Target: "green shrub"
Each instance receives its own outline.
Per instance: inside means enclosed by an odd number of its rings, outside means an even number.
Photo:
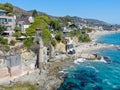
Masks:
[[[13,10],[13,5],[9,3],[4,3],[6,4],[0,4],[0,9],[2,9],[7,11],[7,13],[11,13]]]
[[[7,51],[11,50],[10,49],[10,47],[8,45],[8,40],[3,38],[4,37],[0,36],[0,50]]]
[[[2,90],[37,90],[36,86],[34,85],[32,85],[28,83],[23,83],[25,84],[16,84],[10,87],[7,87],[1,86]]]
[[[14,46],[16,42],[15,40],[11,40],[10,42],[11,43],[9,44]]]
[[[15,27],[14,31],[15,29],[15,32],[21,32],[21,28],[19,27]]]
[[[45,30],[41,30],[43,31],[41,32],[44,45],[46,45],[50,44],[51,38],[51,34],[49,30],[47,29],[43,29]]]
[[[50,23],[50,27],[51,25],[52,27],[55,31],[60,31],[62,28],[60,24],[60,21],[56,19],[52,19]]]
[[[17,38],[21,36],[21,33],[20,32],[16,32],[12,35],[15,36]]]
[[[89,35],[87,34],[80,34],[78,38],[78,41],[85,42],[90,42],[91,41]]]
[[[28,48],[30,48],[31,45],[34,44],[33,39],[31,38],[27,38],[29,39],[24,40],[24,46]]]
[[[8,45],[8,40],[3,38],[4,37],[0,36],[0,44],[3,45]]]
[[[10,49],[10,47],[9,46],[5,46],[5,50],[7,53]]]
[[[58,45],[57,44],[57,40],[55,38],[51,40],[53,41],[50,43],[54,46]]]
[[[74,30],[69,33],[69,35],[72,37],[77,36],[81,33],[80,32],[79,30]]]
[[[2,24],[0,24],[0,34],[1,36],[6,29],[6,26]]]
[[[62,33],[63,32],[58,32],[55,37],[55,39],[58,41],[62,41],[60,40],[64,39],[64,37]]]

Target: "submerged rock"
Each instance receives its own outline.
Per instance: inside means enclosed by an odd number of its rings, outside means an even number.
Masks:
[[[80,89],[80,88],[76,83],[72,82],[69,82],[65,85],[67,85],[65,88],[65,89],[72,90],[72,88]]]
[[[99,86],[95,86],[94,85],[93,90],[103,90],[103,88]]]
[[[82,81],[80,85],[82,86],[80,87],[84,87],[87,86],[88,82],[84,81]]]

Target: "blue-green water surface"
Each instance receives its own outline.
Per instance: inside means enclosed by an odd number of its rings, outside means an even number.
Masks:
[[[110,61],[109,63],[102,62],[96,61],[88,61],[82,62],[78,64],[74,64],[74,67],[71,68],[67,70],[68,73],[66,77],[58,90],[120,90],[120,50],[116,49],[117,48],[111,49],[113,48],[107,49],[109,48],[95,51],[103,56],[105,56],[109,57]],[[120,33],[114,33],[116,34],[107,35],[100,37],[97,42],[102,42],[107,44],[120,45]]]

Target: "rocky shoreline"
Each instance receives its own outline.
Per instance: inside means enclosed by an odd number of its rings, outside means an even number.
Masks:
[[[19,85],[26,83],[30,83],[30,84],[35,86],[37,89],[38,90],[43,90],[44,87],[44,90],[56,90],[56,88],[58,88],[63,81],[63,79],[59,73],[59,70],[60,72],[63,68],[67,67],[71,66],[70,65],[73,61],[73,59],[76,59],[74,55],[71,56],[71,55],[62,54],[57,56],[53,58],[50,59],[55,59],[55,61],[50,60],[50,62],[49,62],[45,64],[44,64],[42,69],[33,69],[24,73],[24,74],[17,77],[13,76],[12,77],[8,77],[8,79],[0,80],[1,81],[1,85],[2,85],[4,86],[0,88],[2,90],[3,90],[7,87],[12,87],[17,84],[21,84]],[[24,56],[23,57],[25,62],[22,63],[24,64],[23,69],[26,65],[30,64],[30,66],[28,67],[32,68],[30,62],[32,63],[33,62],[35,58],[34,53],[30,52],[26,52],[26,54],[24,52]],[[27,58],[26,56],[27,55],[33,56],[31,58]],[[33,59],[33,61],[32,62],[28,59]],[[27,62],[29,61],[29,63],[25,63]]]
[[[42,70],[38,69],[32,69],[32,70],[27,72],[23,75],[19,77],[15,78],[11,78],[11,83],[9,82],[5,84],[1,84],[8,87],[12,87],[11,86],[16,84],[17,83],[21,84],[24,83],[28,82],[33,85],[37,87],[38,90],[43,90],[44,87],[44,90],[55,90],[60,87],[60,86],[64,79],[63,76],[64,78],[63,72],[59,72],[66,68],[69,68],[74,61],[75,60],[79,58],[84,58],[88,60],[94,60],[99,59],[102,57],[96,54],[91,53],[90,51],[99,49],[104,48],[115,48],[115,46],[108,45],[100,43],[96,43],[93,41],[89,43],[81,43],[77,44],[75,48],[76,52],[76,54],[72,55],[64,54],[66,53],[62,54],[59,54],[54,57],[50,59],[48,63],[43,64],[44,68],[43,66]],[[31,60],[36,58],[35,57],[33,54],[34,53],[29,53],[29,55],[27,54],[25,55],[32,56],[34,57],[30,57]],[[26,61],[30,59],[25,57],[27,56],[22,57],[25,59],[26,58],[25,62]],[[107,59],[105,60],[109,60],[105,57],[103,57]],[[5,90],[3,89],[5,88],[1,89],[1,90]],[[117,31],[112,32],[114,33]],[[110,32],[106,33],[109,34],[109,33]],[[30,66],[30,67],[34,68],[31,66]],[[103,33],[102,35],[104,35]],[[92,38],[93,40],[93,37]]]

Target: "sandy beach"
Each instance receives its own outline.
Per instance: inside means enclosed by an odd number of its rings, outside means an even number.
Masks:
[[[92,41],[94,41],[98,38],[103,35],[109,34],[116,33],[120,32],[120,30],[114,31],[107,31],[103,30],[105,31],[94,31],[90,33],[89,34],[90,37]]]
[[[77,56],[79,57],[84,55],[90,52],[90,51],[99,49],[104,48],[111,48],[109,47],[114,48],[116,47],[112,45],[107,45],[103,43],[97,43],[95,42],[97,38],[98,38],[103,35],[109,34],[116,33],[120,32],[120,30],[116,30],[118,31],[96,31],[89,33],[90,39],[91,37],[91,42],[85,43],[78,43],[75,49],[76,51]],[[87,57],[87,56],[86,55],[86,57]]]

